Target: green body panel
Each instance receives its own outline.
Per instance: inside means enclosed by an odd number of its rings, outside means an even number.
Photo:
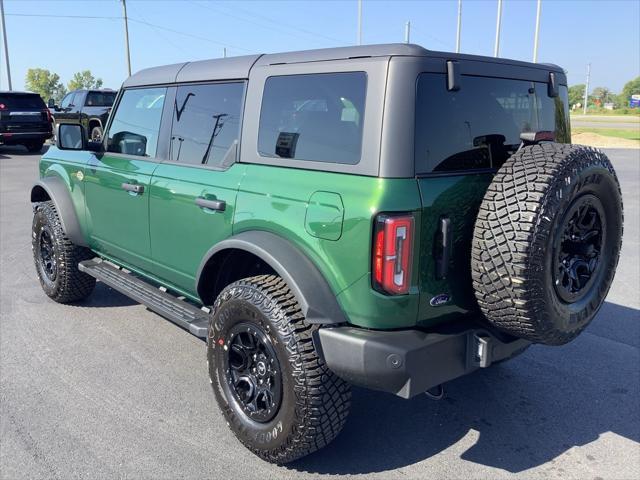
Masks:
[[[352,323],[372,328],[397,328],[415,325],[419,299],[417,287],[409,295],[398,297],[380,295],[371,288],[370,278],[371,262],[372,219],[381,211],[420,211],[420,196],[415,179],[388,179],[324,172],[318,172],[257,165],[248,165],[238,193],[233,233],[251,230],[269,231],[290,241],[313,261],[325,278]],[[318,196],[317,192],[339,192],[344,209],[341,235],[335,241],[311,235],[306,228],[307,209],[316,208],[310,200],[320,198],[323,203],[335,204],[336,195]],[[336,217],[331,217],[334,225]]]
[[[420,260],[419,282],[421,294],[419,310],[420,324],[425,326],[444,321],[460,315],[478,311],[472,286],[471,273],[471,244],[475,220],[481,202],[493,175],[489,174],[442,176],[418,179],[423,205],[423,212],[420,227],[421,243],[425,246],[419,250]],[[451,220],[451,236],[448,272],[445,278],[436,278],[436,259],[433,246],[442,241],[438,237],[439,219],[447,217]],[[430,306],[430,300],[440,294],[446,294],[451,298],[448,303],[436,307]]]
[[[351,324],[368,328],[385,329],[424,327],[477,312],[470,277],[470,245],[476,213],[491,178],[490,174],[479,175],[439,176],[417,179],[389,179],[238,163],[224,171],[170,163],[157,163],[117,155],[51,150],[40,163],[41,176],[58,175],[68,184],[82,229],[92,248],[100,255],[196,301],[196,273],[208,250],[224,239],[244,231],[258,230],[271,232],[286,239],[310,258],[324,276]],[[411,290],[408,295],[390,296],[378,293],[371,286],[372,221],[380,212],[413,212],[416,222]],[[448,277],[437,280],[434,251],[439,220],[443,215],[450,218],[453,238]],[[225,212],[203,209],[195,204],[196,197],[226,201]],[[123,182],[143,184],[145,188],[143,195],[134,195],[122,189]],[[451,297],[450,303],[435,307],[428,302],[443,292]]]
[[[85,196],[87,207],[87,226],[89,233],[89,244],[91,248],[103,254],[134,266],[145,272],[151,272],[151,255],[149,233],[149,197],[148,193],[151,177],[158,164],[147,160],[115,154],[95,155],[85,169],[84,181],[85,185]],[[141,195],[125,191],[122,187],[123,183],[137,184],[144,186],[144,191]]]
[[[195,287],[196,273],[203,258],[209,249],[232,234],[232,223],[235,210],[235,199],[238,187],[247,166],[240,164],[235,164],[225,172],[186,165],[160,164],[154,174],[150,190],[150,207],[149,211],[151,247],[153,263],[152,272],[167,283],[195,296]],[[197,196],[210,200],[221,200],[226,202],[226,208],[224,212],[203,209],[195,204]]]
[[[63,152],[53,147],[48,150],[47,155],[42,157],[39,166],[40,177],[43,178],[55,176],[59,178],[67,185],[83,235],[87,238],[88,232],[86,218],[85,197],[85,185],[82,179],[84,175],[85,166],[93,157],[92,153],[85,151],[67,151]],[[80,178],[77,176],[80,171]]]

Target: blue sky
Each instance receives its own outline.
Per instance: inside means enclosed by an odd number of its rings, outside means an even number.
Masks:
[[[357,1],[209,1],[191,0],[169,1],[127,0],[133,70],[181,61],[220,57],[226,45],[228,56],[350,45],[357,42]],[[121,4],[119,0],[86,0],[68,1],[4,0],[14,90],[23,89],[26,70],[33,67],[46,68],[59,74],[65,84],[74,72],[89,69],[109,87],[118,88],[126,76],[126,67]],[[543,0],[538,61],[556,63],[568,70],[569,84],[584,83],[587,62],[592,64],[591,88],[604,85],[618,93],[626,81],[640,75],[640,0],[605,1]],[[457,1],[386,1],[364,0],[363,5],[363,44],[403,41],[406,20],[412,23],[411,41],[430,49],[451,51],[455,49]],[[532,57],[536,4],[535,0],[503,0],[503,11],[500,56],[530,61]],[[497,0],[463,0],[461,52],[492,56],[494,43]],[[4,55],[0,71],[0,88],[7,88]],[[108,18],[56,18],[76,15]]]

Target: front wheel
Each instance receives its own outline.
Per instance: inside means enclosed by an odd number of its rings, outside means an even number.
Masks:
[[[281,278],[273,275],[262,275],[241,280],[226,287],[219,295],[214,306],[208,334],[207,353],[210,377],[217,402],[234,434],[247,448],[266,461],[281,464],[293,461],[325,446],[336,437],[343,427],[349,411],[351,394],[349,385],[330,371],[315,349],[312,336],[318,327],[307,323],[293,294]]]
[[[96,282],[95,278],[78,270],[78,262],[94,257],[89,249],[73,244],[66,236],[56,208],[52,200],[38,204],[35,211],[32,226],[32,251],[37,274],[44,292],[52,299],[59,303],[66,303],[80,300],[88,296],[93,290]]]

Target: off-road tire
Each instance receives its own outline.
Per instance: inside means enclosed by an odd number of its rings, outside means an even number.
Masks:
[[[42,149],[44,145],[44,142],[38,141],[34,141],[36,142],[32,142],[25,144],[25,146],[30,153],[39,153]]]
[[[37,274],[41,285],[45,293],[53,300],[59,303],[68,303],[84,299],[93,291],[96,282],[95,278],[78,270],[78,263],[84,260],[91,259],[94,255],[89,249],[73,244],[65,233],[55,205],[51,200],[36,205],[32,226],[32,251]],[[40,260],[40,243],[42,238],[41,233],[45,229],[51,239],[56,263],[56,274],[54,280],[48,277]]]
[[[472,276],[476,299],[488,322],[506,333],[538,343],[558,345],[571,341],[590,323],[605,299],[613,279],[621,247],[623,221],[622,200],[618,180],[609,159],[599,150],[584,146],[553,143],[545,143],[523,148],[506,161],[495,176],[484,197],[475,225],[472,247]],[[602,243],[598,260],[589,281],[575,301],[564,299],[559,292],[556,263],[557,247],[572,208],[590,200],[598,204],[602,214]]]
[[[272,275],[261,275],[240,280],[226,287],[217,298],[213,307],[208,334],[207,351],[209,374],[217,402],[234,434],[247,448],[266,461],[279,464],[288,463],[322,448],[333,440],[344,426],[350,407],[351,391],[349,385],[330,371],[314,347],[313,336],[319,326],[306,323],[298,302],[287,285],[280,277]],[[279,409],[272,419],[264,423],[256,422],[245,413],[234,395],[230,393],[230,385],[225,375],[223,355],[227,352],[229,342],[227,334],[240,322],[258,325],[271,339],[282,373],[282,395]]]

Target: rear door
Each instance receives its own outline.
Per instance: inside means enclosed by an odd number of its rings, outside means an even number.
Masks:
[[[547,95],[547,83],[540,82],[468,75],[462,75],[460,91],[448,91],[446,87],[446,75],[442,73],[422,73],[417,82],[415,163],[423,206],[420,261],[420,319],[424,321],[449,313],[454,314],[466,313],[477,309],[472,286],[470,267],[471,242],[474,224],[480,204],[495,172],[520,146],[520,132],[545,130],[554,131],[558,142],[569,142],[566,90],[566,86],[561,87],[559,97],[551,98]]]
[[[231,234],[237,191],[245,166],[236,163],[236,158],[245,88],[245,82],[234,81],[208,84],[177,85],[171,113],[172,119],[168,159],[159,165],[153,176],[150,191],[150,233],[153,258],[153,273],[181,291],[191,294],[195,293],[195,277],[202,258],[211,247]]]
[[[91,248],[132,268],[146,272],[151,272],[151,255],[149,235],[149,192],[151,175],[164,155],[159,142],[167,92],[167,87],[129,89],[123,92],[106,136],[106,151],[93,157],[85,169],[86,200]]]

